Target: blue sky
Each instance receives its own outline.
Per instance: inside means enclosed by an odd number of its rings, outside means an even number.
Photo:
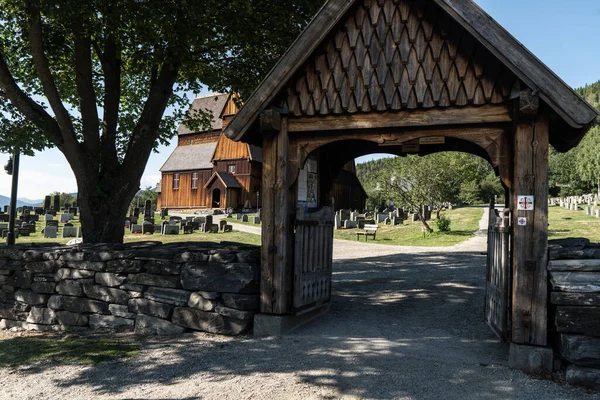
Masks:
[[[572,87],[578,87],[600,80],[600,52],[597,47],[600,40],[600,0],[474,0],[478,4]],[[53,191],[68,192],[76,192],[77,188],[73,174],[61,153],[56,150],[49,150],[32,157],[22,157],[18,198],[38,199]],[[149,160],[140,187],[156,185],[160,177],[159,169],[175,147],[175,138],[169,146],[162,146],[157,153],[152,154]],[[0,195],[10,195],[10,177],[0,170]],[[4,165],[8,159],[8,155],[0,153],[0,164]],[[378,157],[374,155],[367,158]]]

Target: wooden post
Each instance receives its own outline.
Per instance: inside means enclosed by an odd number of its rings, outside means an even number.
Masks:
[[[293,222],[292,217],[295,210],[291,209],[291,193],[288,181],[290,163],[288,157],[289,140],[287,126],[287,117],[282,115],[275,117],[271,114],[275,111],[269,110],[262,122],[264,136],[263,145],[263,186],[262,226],[261,279],[261,313],[284,315],[292,312],[291,304],[292,290],[293,258]],[[274,125],[274,121],[278,125],[267,129],[267,125]]]
[[[547,346],[547,300],[548,296],[547,279],[548,235],[548,160],[549,130],[546,115],[533,109],[537,103],[531,100],[531,95],[527,94],[521,98],[519,113],[515,126],[514,143],[514,178],[512,194],[512,202],[514,207],[513,220],[514,237],[513,242],[513,286],[512,309],[512,339],[513,343],[541,346]],[[534,207],[532,211],[519,210],[519,196],[534,196]]]

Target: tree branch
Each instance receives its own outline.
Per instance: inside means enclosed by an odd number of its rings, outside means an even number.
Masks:
[[[148,158],[159,135],[159,126],[168,103],[169,99],[173,92],[173,88],[178,76],[178,69],[171,64],[165,63],[161,68],[155,83],[150,89],[149,95],[137,124],[131,136],[123,165],[123,171],[132,172],[141,176]]]
[[[44,108],[34,101],[24,92],[20,88],[14,79],[5,61],[3,54],[0,52],[0,87],[2,90],[2,96],[9,100],[24,116],[30,120],[43,131],[46,133],[48,138],[56,145],[60,148],[63,143],[63,139],[60,128],[55,119],[50,116],[44,109]]]
[[[29,36],[34,66],[42,84],[43,90],[54,113],[62,135],[64,142],[72,144],[77,141],[71,118],[60,98],[58,91],[50,70],[48,60],[45,54],[43,43],[40,11],[36,4],[34,4],[34,0],[26,0],[26,7],[28,20]]]
[[[91,40],[89,36],[82,34],[79,20],[72,20],[72,30],[74,39],[75,59],[75,81],[79,98],[80,108],[82,120],[84,142],[87,146],[92,154],[97,154],[100,146],[98,114],[96,103],[97,100],[93,80],[93,70],[91,54]]]
[[[104,111],[101,143],[102,153],[102,157],[111,163],[116,163],[118,160],[116,148],[116,137],[120,104],[121,88],[120,84],[121,76],[121,70],[120,49],[113,36],[106,39],[104,52],[102,52],[97,44],[94,45],[95,50],[101,62],[104,76],[104,92],[103,107]]]

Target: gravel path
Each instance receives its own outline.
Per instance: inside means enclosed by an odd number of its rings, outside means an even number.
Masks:
[[[134,360],[103,363],[93,366],[70,366],[38,365],[16,370],[0,370],[0,399],[12,399],[352,399],[364,398],[383,399],[528,399],[599,399],[574,388],[532,378],[507,367],[507,345],[499,342],[482,320],[484,289],[485,237],[478,236],[457,250],[395,248],[395,254],[386,246],[361,246],[362,254],[348,254],[354,248],[361,251],[356,243],[337,241],[332,304],[328,314],[282,338],[229,338],[193,333],[176,339],[152,339],[142,342],[142,354]]]

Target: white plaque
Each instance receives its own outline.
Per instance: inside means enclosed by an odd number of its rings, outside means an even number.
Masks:
[[[534,196],[518,196],[518,200],[517,202],[519,211],[533,211],[534,209]]]
[[[519,217],[518,220],[518,226],[527,226],[527,218],[523,217]]]

